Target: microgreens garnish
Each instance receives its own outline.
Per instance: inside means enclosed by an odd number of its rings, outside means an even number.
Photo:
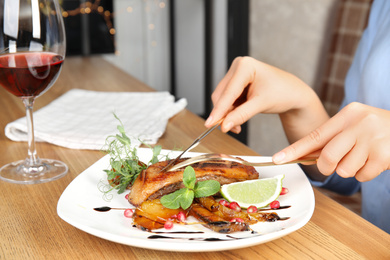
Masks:
[[[167,208],[174,209],[180,208],[185,209],[189,208],[192,203],[194,198],[205,197],[213,195],[217,193],[220,189],[220,182],[213,180],[208,180],[204,181],[196,182],[196,178],[195,171],[192,166],[187,166],[184,171],[183,176],[183,183],[185,187],[172,193],[163,196],[160,200],[163,206]]]
[[[117,188],[119,194],[124,192],[128,186],[132,184],[143,169],[145,169],[151,164],[158,162],[161,150],[161,146],[152,147],[153,153],[152,159],[146,164],[140,161],[137,155],[137,148],[131,145],[131,139],[127,136],[123,125],[120,119],[114,114],[115,118],[121,123],[117,127],[119,134],[111,135],[106,138],[106,147],[105,152],[110,155],[110,170],[103,170],[107,173],[107,177],[112,187],[112,189],[104,190],[105,193]]]

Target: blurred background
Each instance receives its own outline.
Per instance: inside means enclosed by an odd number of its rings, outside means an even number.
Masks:
[[[356,47],[367,22],[367,18],[372,0],[60,0],[63,10],[67,33],[67,56],[78,55],[102,55],[110,62],[158,91],[169,91],[178,98],[185,97],[188,101],[188,109],[205,119],[213,107],[209,96],[224,75],[235,57],[248,55],[295,74],[313,88],[321,98],[326,108],[331,115],[337,112],[343,97],[344,79],[353,57]],[[274,115],[257,115],[245,125],[241,135],[232,135],[262,155],[271,155],[288,144],[278,117]],[[358,207],[352,200],[351,207]],[[359,211],[359,207],[352,210]]]

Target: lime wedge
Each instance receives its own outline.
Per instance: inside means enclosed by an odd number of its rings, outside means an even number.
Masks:
[[[282,189],[282,181],[285,175],[281,174],[271,178],[266,178],[233,183],[230,184],[222,185],[221,189],[221,193],[224,198],[230,202],[234,201],[238,203],[242,208],[247,208],[252,205],[253,205],[259,208],[264,207],[270,204],[270,203],[278,198]]]

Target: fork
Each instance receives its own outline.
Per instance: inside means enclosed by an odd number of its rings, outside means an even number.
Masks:
[[[212,127],[208,129],[204,132],[197,138],[194,140],[192,144],[188,147],[178,156],[173,160],[171,160],[169,164],[164,167],[160,172],[169,171],[169,170],[186,152],[196,147],[200,142],[203,139],[208,135],[214,130],[221,125],[221,124],[224,119],[225,118],[222,118]]]
[[[210,154],[205,154],[190,158],[186,160],[171,167],[168,171],[173,171],[178,169],[198,162],[207,161],[219,161],[221,160],[237,162],[245,165],[252,166],[268,166],[288,164],[303,163],[310,165],[308,164],[314,164],[316,163],[318,158],[314,157],[304,157],[297,160],[295,160],[280,164],[276,164],[273,162],[249,162],[237,157],[233,157],[233,156],[221,153],[208,153]]]

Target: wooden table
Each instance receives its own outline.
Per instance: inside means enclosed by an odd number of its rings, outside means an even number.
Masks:
[[[0,259],[151,259],[326,259],[390,259],[390,235],[384,232],[321,193],[315,189],[316,206],[313,217],[304,227],[289,235],[273,241],[248,248],[221,252],[193,253],[168,252],[149,250],[121,245],[88,234],[68,224],[58,217],[56,210],[58,200],[67,185],[79,174],[104,155],[98,151],[72,150],[45,143],[37,143],[38,154],[44,158],[60,159],[68,164],[69,172],[65,177],[49,183],[29,185],[19,185],[0,181]],[[63,70],[55,86],[36,101],[35,108],[38,109],[72,88],[112,91],[150,91],[150,88],[98,57],[83,58],[71,57],[66,60]],[[1,88],[0,93],[0,165],[25,158],[27,150],[26,143],[14,142],[7,139],[3,130],[6,124],[24,115],[24,108],[21,101]],[[167,150],[188,145],[205,129],[201,118],[185,110],[170,120],[166,132],[159,142]],[[257,155],[254,151],[229,136],[217,130],[214,135],[195,149],[200,152],[219,152],[242,155]]]

